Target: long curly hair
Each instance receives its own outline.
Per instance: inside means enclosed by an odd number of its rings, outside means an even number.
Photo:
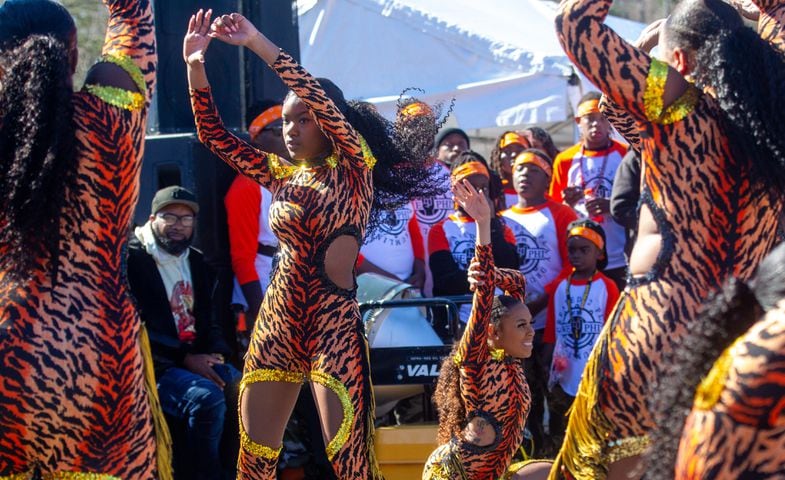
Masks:
[[[3,71],[0,84],[0,209],[3,213],[0,222],[0,244],[4,250],[0,263],[0,268],[16,280],[24,277],[43,264],[40,259],[49,258],[49,272],[56,272],[60,235],[60,219],[65,203],[66,188],[74,178],[76,163],[72,97],[72,64],[67,45],[75,30],[73,19],[61,4],[47,0],[7,0],[0,9],[0,53]]]
[[[445,188],[432,182],[429,162],[434,138],[440,125],[436,115],[423,117],[418,123],[416,128],[407,128],[399,122],[392,122],[383,117],[372,103],[353,100],[347,101],[341,89],[327,78],[317,78],[318,83],[351,125],[366,141],[377,161],[373,169],[374,197],[370,216],[366,231],[366,236],[372,233],[385,219],[385,213],[394,210],[415,199],[437,196],[444,193]],[[295,94],[290,91],[286,96]]]
[[[683,0],[674,10],[665,23],[665,30],[668,47],[680,47],[695,54],[694,80],[699,88],[710,88],[725,116],[722,123],[734,156],[748,162],[752,180],[759,185],[764,185],[777,195],[785,195],[785,63],[785,58],[781,52],[745,25],[737,10],[721,0]]]
[[[749,284],[735,278],[728,280],[721,290],[713,294],[706,302],[703,309],[694,326],[690,328],[687,336],[676,348],[654,392],[652,403],[657,428],[651,433],[652,446],[647,461],[646,479],[672,480],[674,473],[682,431],[687,417],[691,410],[696,390],[700,382],[710,370],[721,353],[737,338],[745,332],[767,311],[776,307],[777,303],[785,297],[785,242],[773,250],[759,265],[755,280]]]
[[[448,443],[452,437],[459,437],[466,425],[466,408],[461,395],[460,382],[460,369],[454,360],[457,353],[457,344],[448,356],[443,360],[433,398],[439,417],[439,426],[437,436],[438,445]],[[494,298],[493,306],[489,322],[498,328],[502,318],[508,311],[520,303],[517,299],[503,294]]]

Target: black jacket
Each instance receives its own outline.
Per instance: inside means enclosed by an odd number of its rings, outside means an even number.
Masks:
[[[214,274],[204,260],[202,253],[194,248],[190,248],[188,259],[191,272],[194,297],[194,309],[196,336],[196,341],[191,344],[180,342],[164,284],[154,260],[137,238],[133,237],[129,240],[127,269],[130,290],[135,300],[141,319],[148,331],[156,374],[160,375],[166,369],[181,365],[186,354],[218,353],[228,356],[231,352],[222,336],[222,330],[215,320],[215,313],[212,307],[212,296],[214,285]]]
[[[640,199],[641,169],[640,158],[631,148],[623,159],[615,175],[610,202],[611,217],[626,229],[627,241],[625,247],[625,252],[629,256],[635,241],[638,223],[638,210]]]

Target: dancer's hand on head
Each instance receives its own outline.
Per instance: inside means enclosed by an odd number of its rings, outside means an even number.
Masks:
[[[212,10],[208,9],[206,12],[200,8],[197,13],[191,16],[188,25],[188,29],[183,42],[183,58],[188,65],[204,64],[204,56],[211,40],[209,35]]]
[[[744,16],[743,17],[753,21],[758,21],[760,17],[760,10],[756,4],[751,0],[730,0],[730,4],[736,8],[740,15]]]
[[[469,266],[468,271],[468,281],[470,289],[472,292],[476,291],[477,287],[484,285],[487,277],[487,272],[481,268],[481,263],[474,258]]]
[[[491,218],[491,207],[485,194],[481,191],[476,190],[472,184],[465,179],[454,184],[453,189],[454,198],[465,212],[473,218],[477,223],[489,222]]]
[[[225,15],[221,15],[214,20],[211,26],[210,36],[229,44],[240,46],[245,46],[255,37],[260,33],[253,24],[241,14],[236,13]]]
[[[645,51],[646,53],[650,53],[659,43],[659,38],[661,29],[664,24],[666,19],[663,18],[655,21],[648,25],[640,34],[634,45],[641,50]]]

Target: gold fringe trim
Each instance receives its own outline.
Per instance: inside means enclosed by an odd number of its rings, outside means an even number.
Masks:
[[[154,428],[156,443],[156,456],[158,476],[158,480],[173,480],[172,461],[173,457],[172,450],[172,439],[160,404],[155,376],[150,343],[146,328],[143,324],[140,330],[139,342],[143,357],[145,384],[154,424]]]
[[[558,480],[564,477],[563,469],[576,479],[603,479],[607,474],[604,452],[612,429],[612,425],[601,410],[598,404],[602,357],[608,346],[611,328],[615,322],[609,320],[604,326],[587,362],[577,394],[569,413],[569,418],[565,437],[560,451],[555,460],[548,478],[550,480]],[[609,318],[614,319],[619,308],[624,304],[625,292],[619,300]]]
[[[735,349],[740,342],[742,337],[738,337],[730,346],[726,348],[715,362],[712,368],[698,386],[694,399],[694,406],[701,410],[711,410],[719,401],[722,393],[725,388],[727,378],[733,359]]]

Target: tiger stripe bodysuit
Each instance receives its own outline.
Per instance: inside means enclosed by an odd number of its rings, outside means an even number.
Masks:
[[[322,166],[300,167],[286,164],[275,155],[261,152],[228,132],[222,125],[208,88],[193,90],[191,96],[199,139],[212,151],[235,169],[271,191],[273,198],[270,215],[271,228],[279,239],[280,259],[262,304],[246,359],[241,391],[254,382],[315,382],[333,390],[343,405],[343,419],[337,434],[327,443],[327,454],[339,478],[380,478],[373,451],[373,402],[364,329],[355,297],[356,285],[349,289],[339,287],[327,275],[324,264],[328,248],[337,237],[350,235],[362,244],[373,198],[372,169],[374,158],[365,143],[324,92],[318,82],[287,54],[281,52],[272,67],[291,90],[306,104],[333,145],[333,153]],[[273,479],[280,449],[254,442],[241,425],[241,449],[238,478]]]
[[[73,97],[77,163],[74,182],[67,186],[60,222],[59,268],[53,279],[46,260],[39,261],[30,279],[15,283],[6,272],[0,271],[0,479],[27,479],[37,469],[43,479],[152,480],[157,478],[154,426],[144,381],[143,360],[139,344],[140,325],[123,273],[128,228],[138,195],[138,181],[143,152],[147,112],[155,79],[156,58],[152,8],[150,0],[106,0],[110,16],[101,61],[119,65],[133,80],[137,91],[88,84]]]
[[[642,155],[642,204],[650,210],[663,240],[654,266],[645,276],[633,276],[603,331],[585,370],[578,397],[571,415],[564,443],[550,476],[559,479],[565,473],[575,478],[604,478],[611,463],[643,453],[648,445],[647,433],[654,427],[650,410],[651,389],[662,374],[664,359],[684,336],[705,297],[731,275],[747,280],[774,244],[778,218],[783,209],[782,200],[770,195],[765,186],[751,183],[748,163],[734,158],[720,122],[723,114],[715,99],[692,86],[668,108],[663,108],[663,93],[669,67],[631,46],[603,23],[613,0],[570,0],[564,3],[555,23],[561,43],[571,60],[607,96],[608,104],[623,111],[636,123],[631,142],[639,147]]]
[[[423,480],[497,480],[507,473],[513,456],[523,439],[523,432],[531,401],[531,394],[525,378],[522,361],[505,355],[503,350],[495,351],[488,346],[488,329],[496,286],[523,302],[525,291],[525,279],[519,271],[508,269],[496,269],[495,280],[478,286],[473,298],[471,316],[453,359],[460,367],[460,392],[465,408],[467,422],[476,417],[484,419],[496,431],[495,442],[486,446],[478,446],[463,439],[454,437],[447,443],[438,447],[430,456],[426,463],[423,474]],[[494,271],[491,245],[476,245],[475,256],[483,271]]]

